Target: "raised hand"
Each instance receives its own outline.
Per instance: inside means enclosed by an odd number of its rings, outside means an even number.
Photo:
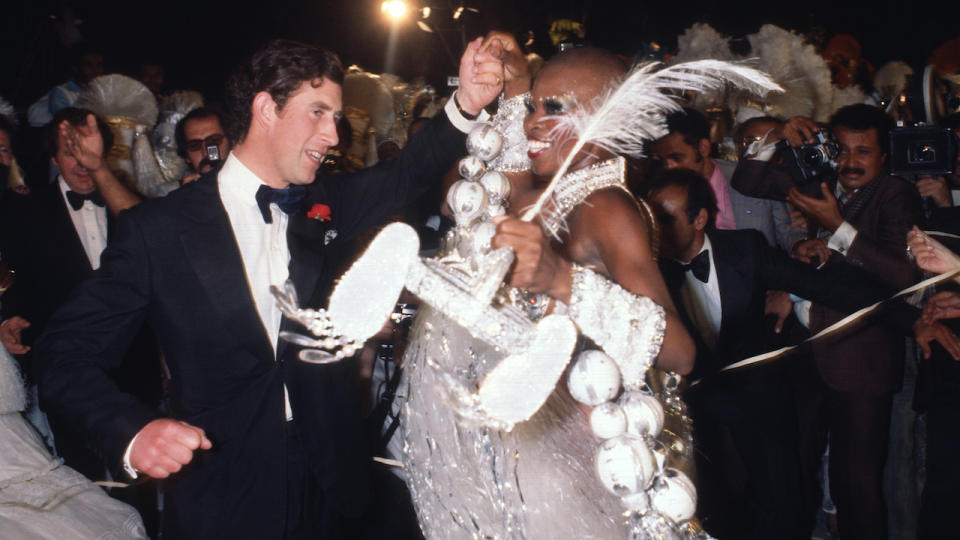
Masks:
[[[504,94],[506,99],[526,92],[530,89],[531,77],[528,63],[521,48],[511,34],[499,31],[491,31],[484,38],[477,55],[477,62],[498,61],[502,63],[504,74]]]
[[[469,43],[462,57],[459,72],[460,85],[455,96],[463,110],[472,115],[479,114],[482,108],[493,101],[502,92],[504,77],[504,70],[502,62],[487,55],[478,55],[483,39],[479,37]]]
[[[97,125],[96,117],[92,114],[88,114],[86,118],[86,124],[82,126],[73,126],[66,120],[60,123],[59,132],[66,146],[67,151],[84,167],[91,171],[96,171],[104,166],[104,154],[103,139]]]
[[[791,118],[780,127],[778,135],[783,139],[787,140],[791,147],[798,147],[804,144],[815,142],[815,134],[820,131],[819,126],[811,119],[804,117],[797,116]]]
[[[137,434],[130,451],[130,463],[136,470],[154,478],[165,478],[178,471],[192,460],[196,449],[209,450],[213,445],[206,436],[204,430],[181,421],[166,418],[152,421],[142,428]]]

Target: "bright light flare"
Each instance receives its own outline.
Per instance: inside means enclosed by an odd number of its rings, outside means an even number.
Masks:
[[[381,12],[389,18],[393,20],[399,20],[403,18],[408,11],[408,7],[405,1],[399,0],[388,0],[381,3]]]

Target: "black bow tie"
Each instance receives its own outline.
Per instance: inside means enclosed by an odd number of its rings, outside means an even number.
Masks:
[[[265,223],[269,224],[273,222],[269,204],[274,203],[285,213],[289,215],[294,213],[299,209],[301,201],[306,194],[306,187],[298,185],[290,186],[284,189],[276,189],[262,184],[256,192],[256,200]]]
[[[709,250],[704,250],[694,257],[690,263],[681,265],[685,271],[691,271],[695,277],[703,283],[707,283],[710,272],[710,263]]]
[[[73,210],[77,211],[81,209],[85,201],[89,201],[98,206],[103,207],[105,206],[105,202],[101,195],[96,191],[86,194],[81,194],[67,189],[66,194],[68,202]]]

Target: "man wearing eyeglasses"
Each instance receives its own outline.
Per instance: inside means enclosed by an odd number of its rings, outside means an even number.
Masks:
[[[206,107],[199,107],[188,114],[177,124],[176,135],[178,152],[187,162],[190,168],[188,172],[181,181],[182,185],[194,180],[206,173],[225,160],[231,149],[229,141],[225,135],[220,115],[217,111]]]

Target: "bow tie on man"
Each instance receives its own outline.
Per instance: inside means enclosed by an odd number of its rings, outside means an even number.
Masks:
[[[71,190],[66,190],[66,195],[68,202],[73,210],[78,211],[80,210],[86,201],[88,201],[100,207],[105,207],[105,202],[99,192],[95,191],[86,194],[82,194]]]
[[[691,271],[695,277],[703,283],[707,283],[710,271],[710,263],[709,250],[704,250],[694,257],[689,264],[681,264],[684,271]]]
[[[270,209],[270,204],[275,203],[282,211],[288,215],[295,213],[300,207],[300,203],[306,194],[306,187],[299,185],[292,185],[283,189],[272,188],[266,185],[261,185],[258,189],[255,197],[265,223],[268,224],[272,223],[272,215]]]

